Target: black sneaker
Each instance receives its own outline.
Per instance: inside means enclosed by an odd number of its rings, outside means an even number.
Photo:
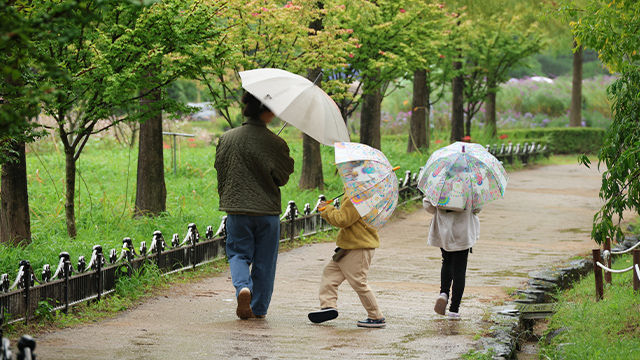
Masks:
[[[386,325],[385,318],[384,318],[377,320],[373,320],[369,318],[365,319],[367,320],[362,321],[358,321],[357,324],[358,327],[377,328],[384,328]]]
[[[314,323],[320,323],[337,318],[338,316],[338,311],[334,308],[324,308],[318,311],[310,312],[308,315],[309,320]]]

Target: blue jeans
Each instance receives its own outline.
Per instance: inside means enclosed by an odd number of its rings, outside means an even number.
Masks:
[[[274,285],[280,233],[280,221],[277,215],[254,216],[228,214],[226,223],[227,229],[226,249],[233,285],[236,289],[236,298],[241,288],[248,287],[252,294],[251,307],[254,315],[266,315],[270,303]]]

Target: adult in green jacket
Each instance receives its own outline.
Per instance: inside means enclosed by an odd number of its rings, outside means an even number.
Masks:
[[[285,185],[294,169],[294,160],[290,156],[286,142],[266,127],[273,119],[275,115],[250,93],[245,93],[242,99],[244,105],[243,114],[247,119],[240,127],[232,129],[221,135],[216,152],[215,167],[217,171],[218,189],[220,200],[220,210],[227,213],[226,225],[227,231],[226,248],[233,284],[236,289],[237,305],[236,313],[239,318],[246,319],[253,317],[262,318],[266,316],[273,290],[280,234],[280,221],[279,216],[282,212],[280,187]]]

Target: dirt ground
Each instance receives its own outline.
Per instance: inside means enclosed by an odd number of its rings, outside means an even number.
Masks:
[[[366,319],[366,313],[353,290],[345,282],[339,290],[339,318],[323,324],[313,324],[307,320],[307,313],[319,307],[317,293],[322,270],[333,252],[334,244],[329,243],[309,245],[280,254],[273,300],[266,319],[242,321],[236,318],[234,292],[228,272],[193,284],[174,286],[170,295],[155,298],[112,319],[37,336],[36,353],[40,359],[323,359],[331,358],[370,359],[418,358],[423,359],[457,359],[475,346],[474,336],[480,331],[483,318],[490,307],[501,303],[513,289],[523,287],[528,279],[528,273],[566,261],[577,255],[588,254],[596,245],[589,237],[593,216],[602,203],[598,198],[601,175],[596,168],[588,169],[577,164],[537,167],[511,173],[504,199],[491,203],[480,213],[481,237],[469,258],[466,289],[460,310],[463,320],[452,321],[435,313],[433,307],[439,288],[440,249],[427,246],[426,241],[431,215],[422,210],[401,215],[380,230],[381,244],[373,260],[369,281],[387,320],[387,329],[364,329],[356,327],[356,321]]]

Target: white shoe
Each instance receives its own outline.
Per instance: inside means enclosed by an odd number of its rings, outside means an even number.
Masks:
[[[460,320],[461,318],[460,314],[456,312],[449,312],[448,315],[451,321],[452,320]]]
[[[441,293],[437,299],[436,302],[434,309],[435,312],[441,315],[445,315],[446,311],[446,307],[448,302],[448,295],[445,293]]]

